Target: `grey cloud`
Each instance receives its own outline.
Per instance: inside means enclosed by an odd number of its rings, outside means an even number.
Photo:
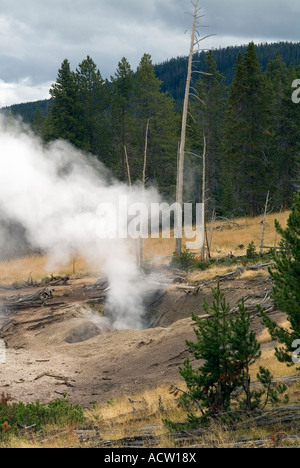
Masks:
[[[104,76],[108,77],[114,73],[118,62],[123,56],[127,57],[134,69],[137,65],[144,52],[151,54],[155,63],[175,56],[187,54],[189,49],[189,36],[184,34],[185,30],[191,27],[192,18],[184,13],[193,10],[190,0],[23,0],[0,0],[0,79],[8,82],[30,77],[34,85],[55,80],[59,66],[64,58],[68,58],[74,68],[88,55],[92,56]],[[273,41],[278,40],[299,40],[300,0],[230,0],[226,2],[219,0],[204,0],[200,2],[204,16],[201,20],[202,24],[210,27],[203,30],[203,34],[213,33],[217,36],[206,41],[204,46],[208,48],[243,43],[253,40]]]
[[[205,12],[211,27],[215,29],[218,36],[226,36],[261,38],[267,40],[286,40],[299,41],[299,36],[300,4],[299,0],[234,0],[227,2],[220,2],[220,0],[210,0],[205,7]]]
[[[144,52],[152,53],[156,62],[177,54],[177,49],[169,48],[170,39],[182,54],[184,50],[185,38],[183,34],[184,25],[182,24],[182,36],[176,37],[181,23],[185,18],[179,1],[164,0],[163,7],[160,0],[137,1],[133,0],[123,1],[115,0],[103,1],[87,0],[58,1],[23,0],[16,9],[15,3],[4,0],[1,4],[0,19],[6,26],[0,42],[0,54],[3,65],[0,78],[7,80],[11,77],[30,75],[35,82],[40,81],[42,74],[44,80],[55,78],[58,67],[65,56],[77,65],[89,53],[99,65],[104,75],[109,76],[116,66],[119,59],[126,54],[131,61],[135,68]],[[37,76],[30,72],[31,65],[36,69],[35,63],[40,63],[40,71]],[[179,15],[175,31],[173,24],[177,11]],[[164,36],[167,40],[164,48]]]

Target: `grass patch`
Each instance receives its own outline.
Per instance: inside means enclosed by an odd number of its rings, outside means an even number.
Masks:
[[[56,400],[51,402],[47,405],[38,402],[27,404],[21,402],[17,403],[12,403],[9,395],[2,394],[0,401],[0,439],[13,435],[17,436],[23,428],[30,428],[35,431],[41,431],[46,425],[54,425],[59,427],[66,426],[72,426],[77,424],[84,423],[85,419],[83,410],[77,405],[70,404],[68,400]]]
[[[176,253],[173,254],[170,264],[170,267],[179,270],[191,272],[194,271],[201,271],[203,272],[211,269],[214,267],[222,268],[225,267],[229,268],[232,267],[245,267],[253,265],[257,265],[263,263],[269,263],[273,260],[270,252],[262,254],[252,254],[250,257],[246,255],[237,257],[233,256],[222,257],[218,258],[212,258],[208,260],[200,261],[198,256],[188,251],[184,251],[179,255]]]

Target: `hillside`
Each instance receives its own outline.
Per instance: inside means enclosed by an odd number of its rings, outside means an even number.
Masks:
[[[38,101],[18,104],[7,107],[1,109],[0,112],[6,115],[10,113],[15,117],[20,116],[25,123],[31,123],[34,119],[38,110],[40,110],[42,116],[45,117],[48,113],[51,102],[50,100],[42,100]]]
[[[177,108],[181,107],[184,95],[187,65],[188,61],[188,57],[176,57],[162,63],[154,65],[155,72],[157,76],[162,82],[162,91],[167,92],[175,99]],[[300,43],[280,42],[269,44],[260,44],[256,46],[258,56],[263,69],[265,72],[269,60],[273,58],[276,52],[279,52],[284,61],[288,66],[291,64],[298,66],[300,62]],[[238,53],[246,54],[247,45],[216,49],[213,52],[213,56],[217,64],[218,70],[226,77],[226,85],[229,86],[234,78],[234,69]],[[11,111],[14,116],[20,115],[25,122],[32,122],[39,108],[44,118],[49,109],[50,100],[44,100],[31,103],[22,103],[1,109],[0,112],[7,113]],[[205,52],[195,53],[195,61],[198,70],[205,70]]]
[[[155,65],[155,70],[158,77],[163,83],[163,90],[170,93],[176,101],[179,107],[183,101],[188,60],[188,57],[177,57],[163,63]],[[256,45],[256,51],[263,70],[266,71],[269,60],[278,52],[288,67],[291,63],[296,67],[300,62],[300,43],[279,42],[271,44],[260,44]],[[247,45],[230,47],[213,50],[213,57],[221,74],[225,76],[227,87],[231,84],[234,77],[234,71],[238,54],[244,55],[247,50]],[[198,70],[206,71],[205,60],[205,52],[195,53],[195,62]]]

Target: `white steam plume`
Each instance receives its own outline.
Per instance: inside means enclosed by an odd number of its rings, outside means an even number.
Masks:
[[[0,118],[0,220],[19,223],[26,231],[28,240],[32,247],[43,249],[51,258],[49,270],[60,264],[67,264],[75,253],[82,255],[90,265],[98,267],[100,272],[107,276],[110,286],[108,302],[115,318],[115,327],[120,328],[141,328],[143,312],[143,292],[135,285],[138,273],[132,241],[101,239],[98,232],[114,228],[114,218],[111,210],[97,212],[98,204],[109,203],[118,208],[120,195],[126,195],[131,203],[140,202],[142,198],[142,189],[136,186],[131,192],[127,185],[111,179],[107,170],[96,158],[83,153],[64,141],[56,141],[46,146],[23,125],[19,123],[9,124]],[[144,192],[143,203],[159,202],[159,196],[153,188]],[[1,249],[7,248],[2,244]]]

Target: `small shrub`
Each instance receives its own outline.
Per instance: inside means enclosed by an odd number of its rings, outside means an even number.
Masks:
[[[215,264],[216,263],[214,259],[210,259],[212,260],[202,261],[195,261],[194,266],[194,267],[196,270],[205,271]]]
[[[144,259],[141,266],[141,270],[145,275],[149,275],[151,274],[153,270],[153,266],[150,260],[148,259]]]
[[[253,259],[257,256],[255,243],[252,241],[248,246],[247,250],[246,255],[248,259]]]
[[[17,434],[22,427],[33,427],[36,431],[40,430],[45,426],[49,424],[53,424],[61,426],[78,424],[84,422],[84,417],[83,410],[77,405],[70,404],[68,400],[56,400],[49,403],[48,405],[42,404],[40,402],[25,404],[21,402],[17,403],[11,403],[10,397],[3,394],[0,399],[0,437],[9,433]]]
[[[195,260],[194,256],[191,252],[185,251],[184,251],[179,255],[176,253],[174,253],[170,264],[171,267],[176,269],[183,270],[187,270],[192,268],[195,264]]]
[[[107,405],[108,407],[112,407],[115,406],[116,403],[114,399],[111,399],[107,401]]]

